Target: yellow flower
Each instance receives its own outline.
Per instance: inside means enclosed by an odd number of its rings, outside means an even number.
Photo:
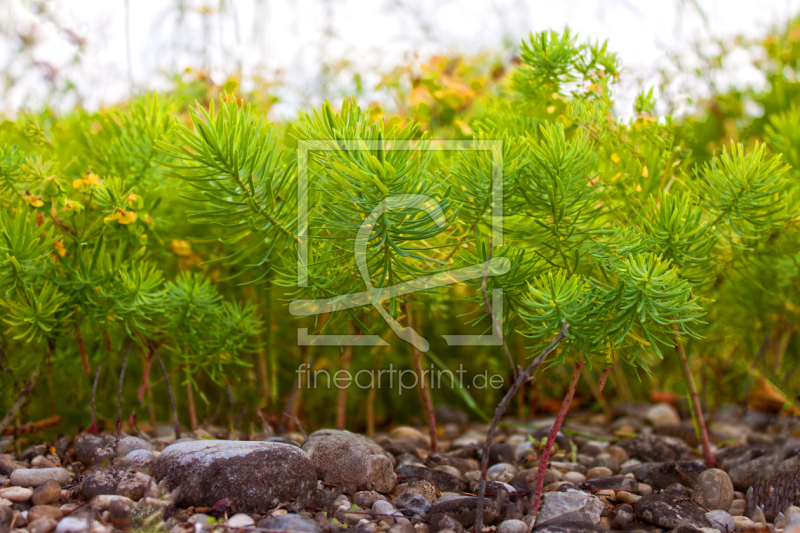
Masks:
[[[29,194],[25,195],[25,200],[30,206],[35,207],[40,207],[44,205],[44,203],[41,197],[42,196],[37,196]]]
[[[54,241],[53,246],[57,252],[60,257],[64,257],[66,253],[66,251],[65,247],[62,242],[58,241]]]
[[[89,171],[86,176],[86,178],[74,180],[73,183],[73,188],[79,190],[96,185],[103,183],[96,175]]]
[[[178,256],[185,257],[191,255],[191,247],[189,242],[182,240],[173,239],[171,242],[171,249],[174,254]]]
[[[122,225],[126,225],[136,221],[137,215],[135,211],[129,211],[122,208],[118,208],[114,213],[105,217],[104,220],[105,223],[110,223],[115,221]]]

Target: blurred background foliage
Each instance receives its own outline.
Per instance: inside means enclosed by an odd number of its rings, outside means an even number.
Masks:
[[[164,354],[171,374],[183,423],[193,394],[197,418],[246,432],[268,421],[276,426],[294,428],[294,421],[283,412],[297,416],[308,429],[333,424],[339,391],[335,387],[302,391],[297,379],[300,363],[333,372],[346,363],[352,372],[386,367],[409,369],[408,347],[397,342],[390,347],[355,347],[350,352],[332,347],[297,347],[297,327],[314,327],[313,319],[292,319],[285,308],[293,293],[272,280],[260,280],[260,272],[223,261],[226,251],[217,238],[221,231],[206,221],[187,224],[185,213],[195,210],[188,198],[193,192],[186,183],[168,179],[163,166],[151,163],[158,157],[157,139],[175,139],[175,127],[170,125],[170,115],[189,127],[191,123],[190,105],[205,109],[222,95],[232,94],[236,102],[251,102],[257,115],[268,115],[279,100],[273,81],[245,87],[236,71],[218,84],[206,69],[189,69],[172,77],[170,88],[94,112],[80,107],[66,114],[50,108],[35,113],[22,112],[0,123],[3,145],[17,145],[21,153],[45,150],[72,194],[96,195],[85,199],[110,212],[98,225],[85,231],[111,231],[117,250],[158,263],[178,306],[187,290],[206,295],[201,307],[185,313],[222,313],[248,333],[228,345],[230,332],[182,331],[176,346],[194,346],[197,336],[208,335],[211,348]],[[677,57],[654,83],[658,99],[644,92],[633,106],[638,120],[656,121],[655,100],[664,114],[676,113],[676,162],[691,176],[732,141],[743,143],[750,151],[764,143],[769,153],[782,153],[792,181],[800,180],[800,17],[757,39],[720,40],[711,55],[698,46],[693,62]],[[726,261],[747,264],[716,284],[735,284],[736,290],[719,290],[701,339],[689,339],[688,348],[703,399],[712,414],[723,403],[743,403],[761,375],[792,397],[800,383],[800,344],[797,339],[800,269],[796,236],[798,217],[790,217],[788,230],[757,246],[755,261],[743,262],[735,248]],[[104,296],[118,302],[120,313],[99,320],[81,314],[81,291],[98,282],[119,264],[99,265],[96,280],[76,271],[70,280],[52,280],[68,292],[76,305],[71,330],[60,331],[61,341],[24,344],[4,330],[0,333],[0,413],[7,411],[42,357],[46,357],[45,370],[22,420],[39,420],[58,413],[64,419],[59,429],[86,427],[91,423],[90,401],[94,381],[97,387],[96,409],[101,423],[110,428],[116,414],[117,382],[128,346],[104,320],[132,331],[147,329],[137,321],[147,310],[136,271],[125,274],[132,288]],[[329,65],[325,90],[331,95],[354,94],[373,118],[401,128],[415,121],[432,139],[469,139],[490,117],[484,111],[502,109],[513,84],[517,55],[506,52],[415,58],[380,74],[378,84],[365,88],[364,73],[353,72],[350,64]],[[499,348],[445,346],[439,334],[475,333],[475,327],[464,315],[481,309],[476,287],[459,287],[431,306],[436,320],[419,324],[419,332],[432,341],[428,364],[454,368],[461,363],[470,377],[483,372],[512,376]],[[421,422],[419,397],[414,391],[349,389],[346,402],[347,428],[356,431],[397,423]],[[628,401],[646,401],[664,390],[686,398],[687,389],[677,358],[650,361],[658,365],[658,372],[638,373],[634,367],[616,364],[606,387],[606,397]],[[149,366],[147,352],[131,352],[123,391],[123,416],[135,411],[140,425],[169,419],[169,400],[159,372],[141,390]],[[515,411],[519,417],[550,413],[562,395],[571,369],[561,364],[539,373],[535,387],[523,390]],[[477,419],[491,413],[505,389],[462,390],[448,387],[433,389],[434,403],[460,406]],[[746,49],[767,83],[753,88],[729,88],[715,82],[726,67],[726,57]],[[298,120],[277,120],[275,141],[279,147],[294,148]],[[705,85],[693,93],[689,108],[672,96],[682,76]],[[546,118],[566,114],[567,101],[554,97],[529,113]],[[82,254],[92,262],[92,251],[73,248],[62,235],[45,240],[60,254]],[[38,195],[47,193],[45,180],[54,168],[26,168],[27,173],[41,178],[45,192],[27,191],[23,200],[35,208]],[[130,189],[107,182],[103,194],[94,193],[96,174],[117,175],[131,185]],[[509,337],[509,344],[520,364],[530,352],[522,335]],[[0,174],[14,167],[15,152],[0,152]],[[587,387],[581,387],[577,402],[601,410]],[[196,372],[197,358],[216,358],[215,371]],[[38,239],[21,231],[9,238],[23,248]],[[68,93],[70,82],[53,84],[52,91]],[[644,167],[661,176],[658,157]],[[639,164],[625,160],[625,153],[605,155],[622,159],[621,165]],[[72,216],[67,200],[58,216]],[[5,208],[12,188],[1,188]],[[788,260],[774,261],[776,248]],[[639,189],[641,201],[654,191]],[[4,291],[14,279],[0,280]]]

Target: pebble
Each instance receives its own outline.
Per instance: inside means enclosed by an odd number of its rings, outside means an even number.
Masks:
[[[608,468],[604,467],[594,467],[589,470],[586,475],[586,480],[588,481],[594,479],[605,478],[610,477],[614,475],[612,471]]]
[[[63,516],[63,514],[59,508],[53,506],[41,505],[31,507],[28,511],[28,517],[29,521],[34,521],[43,518],[51,518],[49,519],[57,520]]]
[[[527,533],[528,527],[526,523],[521,520],[512,519],[501,522],[497,529],[498,533]]]
[[[615,499],[619,502],[628,504],[632,504],[638,501],[642,496],[634,494],[624,491],[617,491],[615,497]]]
[[[706,513],[706,517],[711,522],[711,526],[720,531],[726,532],[727,531],[734,531],[736,526],[734,519],[728,512],[720,510],[715,510]]]
[[[722,470],[714,468],[702,472],[697,478],[694,484],[694,488],[693,499],[708,510],[717,510],[726,511],[730,508],[734,498],[733,489],[733,485],[730,478],[727,473]]]
[[[564,480],[576,485],[582,483],[586,481],[586,476],[578,472],[569,472],[564,475]]]
[[[743,499],[734,499],[728,511],[732,516],[743,516],[746,511],[746,501]]]
[[[326,429],[313,432],[303,444],[302,448],[311,460],[318,477],[326,482],[340,486],[344,492],[351,493],[361,490],[373,490],[383,493],[389,493],[394,487],[397,479],[392,460],[388,454],[372,440],[366,437],[346,431]]]
[[[199,524],[203,527],[210,526],[211,522],[211,518],[209,515],[202,513],[196,513],[188,518],[187,523],[192,524]]]
[[[84,516],[80,517],[68,516],[59,521],[55,531],[55,533],[86,533],[88,528],[89,533],[105,533],[106,531],[105,527],[95,520],[89,520]]]
[[[127,436],[120,440],[117,446],[117,457],[122,458],[126,457],[131,452],[137,450],[143,450],[152,452],[155,449],[153,445],[145,440],[134,436]]]
[[[553,524],[568,522],[588,522],[594,524],[599,523],[604,506],[597,497],[583,492],[573,491],[571,492],[550,492],[544,495],[542,506],[536,518],[536,526],[544,523]]]
[[[679,425],[681,420],[678,412],[672,405],[665,403],[661,403],[653,406],[648,409],[645,415],[645,420],[655,427],[666,426],[675,426]]]
[[[242,528],[251,527],[255,525],[255,521],[249,515],[241,513],[237,513],[230,517],[226,522],[226,526],[233,528]]]
[[[307,517],[294,514],[284,514],[282,515],[276,515],[265,517],[258,521],[257,526],[260,529],[264,529],[279,532],[306,533],[317,533],[321,531],[320,525],[313,520]]]
[[[61,497],[61,489],[59,484],[53,480],[49,480],[34,489],[31,500],[34,505],[48,505],[57,502]]]
[[[33,494],[33,489],[15,486],[13,487],[0,488],[0,497],[16,503],[26,502],[30,500]]]
[[[27,527],[30,533],[46,533],[54,530],[57,524],[56,520],[49,518],[40,518],[29,523]]]
[[[491,467],[487,471],[487,479],[491,481],[508,482],[514,478],[515,473],[515,469],[513,465],[506,463],[498,463]]]
[[[37,487],[51,480],[56,482],[61,486],[66,485],[72,480],[73,474],[64,468],[27,469],[23,468],[12,471],[10,477],[11,483],[16,486],[23,487]]]

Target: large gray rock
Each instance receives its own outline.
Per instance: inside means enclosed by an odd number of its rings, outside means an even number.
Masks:
[[[730,507],[734,498],[734,490],[732,482],[727,473],[719,469],[714,468],[705,471],[700,474],[694,484],[694,488],[693,499],[702,506],[711,511],[718,510],[727,511]]]
[[[663,494],[653,494],[643,497],[634,504],[634,512],[639,519],[666,529],[674,529],[683,524],[688,524],[698,528],[711,527],[710,521],[706,518],[705,513],[694,503],[684,498]]]
[[[306,502],[313,496],[316,490],[317,478],[312,464],[307,454],[297,447],[281,443],[244,441],[203,440],[177,443],[166,448],[161,454],[153,470],[156,479],[165,483],[169,491],[173,491],[174,502],[180,506],[212,507],[220,499],[231,499],[235,512],[252,512],[269,508],[281,503],[297,499]]]
[[[776,462],[774,456],[770,455],[765,455],[739,465],[731,469],[728,474],[733,484],[734,489],[745,492],[756,483],[759,479],[766,479],[772,476],[774,472]]]
[[[711,527],[723,532],[735,530],[735,523],[733,517],[728,512],[720,510],[715,510],[706,513],[706,517],[711,523]]]
[[[570,491],[566,492],[549,492],[544,495],[542,507],[536,518],[536,525],[551,524],[557,524],[567,522],[584,522],[594,524],[599,524],[604,505],[598,498],[590,494],[579,491]]]
[[[345,493],[353,493],[360,490],[372,490],[383,493],[388,493],[393,489],[397,479],[392,461],[383,449],[373,441],[363,436],[340,430],[325,429],[311,433],[301,448],[308,454],[319,478],[328,483],[336,485]]]

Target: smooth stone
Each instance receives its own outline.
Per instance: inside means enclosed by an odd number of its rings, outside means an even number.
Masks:
[[[586,476],[578,472],[569,472],[564,475],[564,480],[577,485],[586,481]]]
[[[362,508],[371,508],[376,501],[381,500],[387,501],[387,498],[383,495],[375,491],[360,491],[353,494],[353,503],[358,506]]]
[[[195,524],[200,524],[202,528],[211,525],[211,518],[209,515],[202,513],[196,513],[188,518],[187,523],[194,525]]]
[[[497,529],[498,533],[527,533],[528,527],[526,523],[521,520],[512,519],[501,522]]]
[[[135,504],[133,500],[124,496],[116,495],[98,495],[91,502],[92,507],[103,511],[108,510],[117,502],[125,508],[132,509]]]
[[[89,465],[101,463],[112,458],[114,454],[115,437],[111,436],[103,437],[89,434],[78,438],[75,442],[75,452],[83,463]]]
[[[134,436],[126,436],[120,440],[117,446],[117,457],[122,458],[126,457],[130,452],[138,450],[143,450],[152,452],[155,448],[152,444],[145,440]]]
[[[152,470],[157,461],[158,457],[150,450],[139,449],[130,451],[124,458],[119,460],[119,466],[134,471],[142,472],[149,475],[152,474]]]
[[[586,480],[590,481],[594,479],[607,478],[612,476],[613,472],[609,468],[603,467],[594,467],[589,470],[586,475]]]
[[[642,496],[625,491],[617,491],[615,497],[618,502],[629,504],[635,503],[642,498]]]
[[[553,524],[565,522],[586,522],[598,525],[604,506],[601,501],[595,496],[579,491],[571,491],[569,492],[552,492],[544,494],[542,506],[536,518],[536,526],[546,523]]]
[[[41,518],[29,522],[27,528],[30,533],[47,533],[51,531],[55,530],[57,524],[56,520],[49,518]]]
[[[237,513],[230,517],[226,522],[226,526],[233,528],[244,528],[254,526],[255,522],[249,515],[241,513]]]
[[[706,517],[710,522],[712,527],[724,532],[727,531],[735,531],[735,523],[733,517],[728,512],[720,510],[714,510],[706,513]]]
[[[736,516],[744,516],[746,509],[746,501],[743,499],[735,499],[728,510],[729,514]]]
[[[89,533],[105,533],[106,531],[105,527],[95,520],[82,517],[69,516],[60,520],[56,528],[55,533],[87,533],[87,529]]]
[[[10,479],[12,485],[24,487],[30,487],[34,488],[51,480],[55,481],[61,486],[67,485],[73,478],[73,474],[64,468],[46,468],[44,469],[18,469],[11,473]]]
[[[56,481],[50,480],[36,487],[33,492],[31,500],[34,505],[48,505],[57,502],[61,497],[61,490],[60,486]]]
[[[227,498],[233,501],[233,512],[252,512],[297,499],[305,502],[316,493],[317,481],[315,470],[308,456],[302,449],[287,444],[256,441],[237,441],[204,440],[178,443],[169,446],[161,453],[154,469],[155,478],[171,492],[176,506],[212,507],[219,500]]]
[[[302,450],[306,452],[316,470],[317,477],[328,483],[336,484],[344,493],[353,493],[360,490],[373,490],[383,493],[389,493],[394,487],[397,480],[392,460],[380,446],[368,438],[346,431],[326,429],[313,432],[303,444]]]
[[[516,470],[512,464],[504,463],[498,463],[491,467],[487,471],[487,479],[491,481],[508,482],[514,478]]]
[[[665,403],[660,403],[649,408],[645,415],[645,420],[655,427],[673,425],[679,425],[681,421],[679,413],[672,405]]]
[[[320,525],[311,518],[306,517],[295,514],[285,514],[274,516],[267,516],[258,521],[257,528],[279,532],[304,533],[319,533],[321,529]]]
[[[28,511],[28,521],[34,521],[43,518],[49,518],[55,520],[59,519],[64,515],[58,507],[45,505],[31,507]]]
[[[33,494],[33,490],[29,488],[16,486],[10,487],[0,488],[0,497],[16,503],[26,502],[30,500]]]
[[[694,484],[694,488],[693,499],[702,506],[711,511],[717,510],[726,511],[730,508],[734,498],[732,481],[725,471],[714,468],[702,472],[697,478]]]

